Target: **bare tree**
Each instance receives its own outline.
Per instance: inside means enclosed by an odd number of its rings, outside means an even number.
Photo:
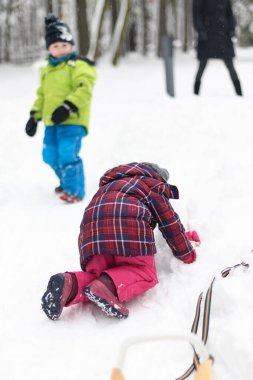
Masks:
[[[177,21],[178,15],[177,11],[176,2],[178,0],[170,0],[168,1],[167,10],[167,28],[168,34],[174,38],[176,37],[176,32],[178,28],[177,23],[178,25],[178,19]]]
[[[183,41],[182,48],[183,46],[183,51],[185,52],[188,50],[190,37],[191,28],[190,23],[192,24],[191,16],[192,2],[191,0],[184,0],[184,28]]]
[[[52,13],[53,13],[53,0],[46,0],[46,12],[47,14]]]
[[[69,19],[69,1],[67,0],[59,0],[59,15],[60,19],[61,19],[67,23],[68,23]]]
[[[234,13],[236,19],[237,25],[236,32],[240,46],[252,46],[253,44],[253,0],[234,0],[232,1]]]
[[[86,7],[87,7],[86,0],[76,0],[77,26],[79,45],[79,50],[80,54],[85,55],[86,55],[89,49],[89,33],[87,16]]]
[[[149,13],[146,0],[141,0],[142,9],[142,13],[143,23],[142,22],[143,28],[143,38],[142,51],[143,55],[145,55],[147,54],[148,46],[148,29]]]
[[[11,52],[11,16],[14,10],[15,6],[14,1],[12,0],[8,0],[5,9],[5,23],[4,28],[5,26],[4,35],[4,47],[3,60],[7,62],[10,62]]]
[[[111,30],[112,34],[113,34],[117,19],[119,11],[119,2],[116,0],[110,0],[109,2],[109,6],[111,10],[111,21],[112,19],[111,26]]]
[[[131,50],[145,55],[149,51],[160,56],[162,55],[161,47],[163,35],[169,35],[179,42],[185,52],[193,46],[192,9],[192,0],[63,0],[0,0],[0,62],[26,62],[38,58],[45,49],[44,40],[44,25],[43,18],[48,13],[54,13],[66,22],[77,36],[80,53],[84,55],[88,54],[89,58],[96,59],[105,52],[110,50],[112,64],[117,64],[119,57]],[[239,45],[250,46],[253,42],[253,0],[232,0],[234,10],[237,21],[237,33]]]
[[[127,25],[128,19],[130,13],[131,7],[131,0],[122,0],[119,14],[117,20],[115,28],[112,39],[111,48],[111,61],[115,66],[117,63],[121,53]]]
[[[105,14],[106,9],[108,4],[108,0],[98,0],[96,4],[96,6],[94,14],[92,19],[90,35],[90,45],[88,53],[88,57],[94,60],[96,60],[98,56],[99,48],[99,42],[101,35],[103,21]]]
[[[167,0],[159,0],[159,19],[158,23],[159,27],[158,38],[158,48],[157,55],[160,56],[162,55],[162,39],[167,33],[167,16],[166,18],[167,12]]]

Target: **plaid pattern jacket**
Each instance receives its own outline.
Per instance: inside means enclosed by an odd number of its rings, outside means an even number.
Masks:
[[[167,184],[158,173],[145,163],[132,163],[116,167],[106,172],[100,179],[99,189],[85,210],[80,229],[79,242],[80,261],[82,269],[85,269],[85,264],[94,255],[112,254],[129,257],[154,255],[156,251],[153,231],[157,224],[160,231],[176,257],[183,261],[194,261],[195,252],[186,235],[182,223],[170,204],[169,198],[179,199],[178,189],[174,186]]]

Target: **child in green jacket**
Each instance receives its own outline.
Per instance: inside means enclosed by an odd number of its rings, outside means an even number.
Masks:
[[[30,114],[30,118],[27,123],[25,129],[27,134],[31,137],[35,135],[38,121],[43,120],[45,127],[45,133],[43,143],[43,151],[42,153],[44,162],[50,165],[59,179],[59,186],[55,187],[55,192],[59,195],[61,200],[71,203],[81,201],[85,195],[83,163],[79,155],[82,137],[88,134],[92,93],[96,77],[96,73],[94,63],[86,58],[78,56],[73,49],[74,43],[69,27],[53,15],[49,15],[45,20],[45,34],[46,46],[48,50],[48,64],[41,69],[40,81],[40,85],[37,91],[37,98],[32,107]]]

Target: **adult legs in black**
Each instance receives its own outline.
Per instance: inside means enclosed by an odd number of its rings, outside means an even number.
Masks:
[[[200,86],[201,84],[201,80],[202,76],[207,64],[207,59],[201,59],[199,63],[199,67],[197,72],[194,84],[194,94],[198,95],[199,93]]]
[[[242,96],[242,91],[240,81],[239,79],[236,71],[233,64],[233,60],[231,59],[225,59],[224,62],[229,72],[231,78],[237,95]]]

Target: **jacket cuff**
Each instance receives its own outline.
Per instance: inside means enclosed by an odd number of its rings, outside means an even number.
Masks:
[[[41,116],[39,112],[34,110],[31,110],[30,113],[30,117],[33,117],[36,121],[40,121],[41,120]]]
[[[196,261],[196,252],[194,251],[193,250],[190,254],[183,258],[182,257],[182,261],[186,264],[190,264]]]
[[[77,112],[78,110],[78,108],[71,102],[67,100],[65,100],[63,104],[64,104],[64,106],[71,112],[69,113]]]

